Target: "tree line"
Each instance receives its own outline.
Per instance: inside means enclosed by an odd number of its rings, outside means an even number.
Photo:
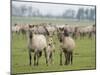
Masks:
[[[39,9],[31,6],[26,6],[24,5],[20,6],[12,5],[12,16],[22,16],[35,17],[42,17],[55,18],[64,18],[71,19],[84,20],[84,19],[89,20],[95,20],[96,14],[95,8],[89,8],[83,9],[85,8],[80,8],[76,11],[73,9],[67,9],[61,14],[63,15],[58,16],[60,15],[57,15],[55,16],[49,13],[44,15],[41,13]]]

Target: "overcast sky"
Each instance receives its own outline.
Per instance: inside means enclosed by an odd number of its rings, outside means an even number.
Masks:
[[[74,9],[76,11],[80,8],[85,8],[83,9],[90,8],[88,9],[92,8],[96,8],[93,6],[89,6],[75,5],[69,5],[65,4],[67,5],[61,4],[56,4],[42,3],[28,2],[22,2],[18,1],[20,2],[16,1],[12,1],[12,5],[13,4],[17,6],[26,5],[27,6],[31,6],[35,8],[38,8],[40,12],[40,13],[45,14],[49,13],[53,15],[62,15],[63,12],[67,9]]]

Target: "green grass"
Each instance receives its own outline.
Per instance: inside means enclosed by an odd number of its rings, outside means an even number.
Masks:
[[[44,53],[42,56],[39,61],[39,63],[40,61],[39,66],[34,66],[32,63],[32,66],[29,66],[28,50],[27,47],[27,41],[26,37],[21,36],[23,35],[18,36],[15,34],[11,35],[13,36],[12,39],[12,72],[13,74],[20,73],[29,73],[33,72],[31,73],[40,72],[45,72],[56,71],[73,70],[88,69],[94,69],[96,68],[95,65],[96,67],[95,62],[95,39],[92,39],[92,40],[88,38],[87,37],[83,39],[79,39],[75,40],[76,44],[76,47],[74,51],[74,56],[73,65],[64,66],[66,65],[64,65],[60,66],[59,63],[59,43],[57,38],[55,35],[53,38],[55,42],[56,52],[55,50],[54,57],[54,64],[52,64],[48,66],[45,64],[45,60]],[[64,62],[64,55],[63,57],[63,64]]]
[[[95,24],[95,21],[83,20],[78,21],[78,20],[67,19],[61,18],[49,18],[43,17],[45,18],[37,17],[18,17],[12,16],[12,25],[16,24],[14,23],[23,24],[34,24],[47,23],[60,24],[60,25],[64,24],[75,25],[82,25],[80,26],[85,25],[91,25]]]
[[[75,40],[76,44],[76,47],[74,51],[74,56],[73,65],[64,66],[66,65],[64,65],[60,66],[59,63],[60,58],[59,57],[59,53],[60,49],[58,40],[56,36],[53,37],[53,38],[55,42],[56,52],[55,50],[54,57],[54,64],[52,64],[48,66],[46,66],[45,61],[44,53],[42,56],[39,61],[39,66],[34,66],[32,63],[32,66],[29,66],[29,59],[27,45],[27,39],[24,35],[24,37],[21,35],[12,34],[12,51],[11,49],[12,53],[12,72],[13,74],[20,73],[28,73],[43,72],[58,71],[62,71],[67,70],[65,71],[72,70],[79,70],[83,69],[81,70],[88,69],[94,69],[96,68],[95,53],[95,39],[92,39],[92,40],[86,37],[83,39],[79,39]],[[46,23],[50,23],[50,22],[54,24],[65,24],[65,23],[73,25],[93,25],[94,23],[95,22],[85,21],[76,21],[65,19],[52,19],[42,18],[42,19],[38,17],[37,18],[35,17],[36,18],[30,17],[12,17],[12,26],[15,23],[22,24],[20,23],[24,24],[29,23],[33,24]],[[64,55],[63,57],[63,64],[64,62]],[[32,62],[33,64],[33,61]]]

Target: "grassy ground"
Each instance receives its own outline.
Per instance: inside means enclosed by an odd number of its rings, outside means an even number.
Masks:
[[[12,72],[13,74],[20,73],[29,73],[42,72],[59,71],[64,71],[64,70],[66,71],[71,70],[90,69],[94,69],[96,68],[95,61],[95,39],[92,39],[92,40],[88,38],[80,39],[75,40],[76,44],[76,47],[74,51],[74,56],[73,65],[64,66],[66,65],[64,65],[60,66],[59,63],[60,58],[59,57],[59,43],[57,38],[55,35],[53,38],[55,42],[56,52],[55,50],[54,59],[54,64],[52,64],[48,66],[46,66],[45,61],[44,53],[42,56],[39,61],[39,66],[34,66],[32,63],[32,66],[29,66],[29,59],[27,45],[27,40],[25,36],[19,35],[19,36],[15,34],[12,34],[12,62],[11,67],[12,65]],[[39,18],[34,18],[30,17],[32,18],[22,17],[23,18],[19,17],[12,17],[12,26],[15,23],[21,24],[22,23],[26,24],[27,23],[37,24],[42,23],[50,23],[50,22],[54,24],[64,24],[68,23],[67,24],[75,25],[79,24],[77,25],[93,25],[94,23],[95,22],[85,21],[79,21],[81,22],[69,20],[63,19],[48,19],[44,18],[42,19],[38,17]],[[64,64],[64,59],[63,61]],[[62,57],[64,58],[64,56]]]
[[[80,26],[85,25],[92,25],[96,23],[94,21],[84,20],[79,20],[81,21],[70,19],[56,18],[48,18],[34,17],[13,17],[12,15],[12,25],[16,24],[14,23],[23,24],[34,24],[47,23],[60,24],[60,25],[64,24],[75,25],[82,25]]]
[[[21,36],[23,35],[18,36],[15,34],[13,34],[12,37],[12,72],[13,74],[18,73],[26,73],[45,72],[56,71],[73,70],[88,69],[95,69],[95,65],[96,67],[95,62],[95,41],[93,38],[92,40],[88,38],[80,39],[82,40],[78,39],[74,41],[76,41],[76,47],[74,51],[74,56],[73,65],[64,66],[66,65],[60,66],[59,63],[59,43],[56,36],[53,37],[53,38],[55,42],[56,50],[54,54],[55,54],[54,57],[54,64],[52,64],[48,66],[46,66],[45,61],[44,53],[43,56],[40,58],[39,63],[40,61],[39,66],[33,66],[35,65],[29,66],[28,50],[27,47],[27,42],[26,37]],[[64,59],[63,61],[64,64]],[[64,58],[64,56],[62,57]]]

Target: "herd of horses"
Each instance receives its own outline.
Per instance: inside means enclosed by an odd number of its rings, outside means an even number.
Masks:
[[[96,25],[84,26],[78,26],[76,25],[74,26],[66,24],[64,25],[54,25],[50,23],[51,24],[42,23],[40,24],[34,25],[30,24],[22,25],[18,24],[14,24],[12,27],[12,32],[17,34],[18,35],[22,34],[27,36],[28,43],[29,59],[29,65],[32,65],[32,53],[34,53],[34,65],[38,65],[39,63],[39,59],[42,55],[42,52],[44,52],[44,55],[46,60],[46,64],[48,65],[53,62],[53,58],[55,50],[56,49],[54,45],[54,39],[51,37],[56,36],[57,36],[60,44],[60,50],[59,48],[60,52],[59,54],[60,58],[60,65],[64,64],[62,62],[62,54],[64,54],[65,58],[65,63],[64,63],[65,65],[72,64],[73,64],[73,52],[75,48],[75,44],[76,46],[74,39],[84,39],[84,37],[89,37],[87,38],[91,39],[95,37],[95,31],[96,33],[95,26]]]

